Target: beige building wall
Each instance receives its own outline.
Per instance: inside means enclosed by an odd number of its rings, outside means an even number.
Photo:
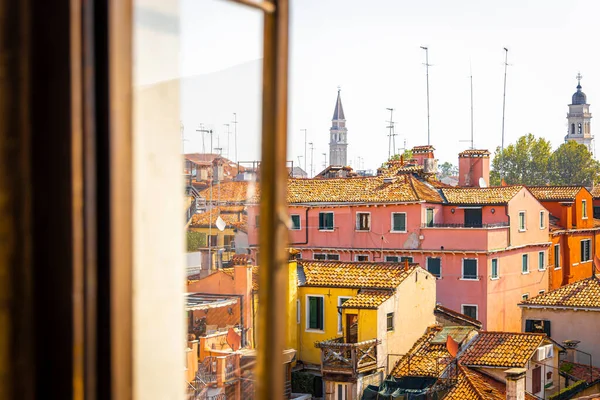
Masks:
[[[428,326],[435,324],[435,317],[434,312],[436,301],[436,278],[422,268],[416,268],[398,287],[394,296],[387,300],[378,308],[377,335],[383,341],[378,347],[378,367],[386,367],[387,354],[405,354],[423,334]],[[394,330],[387,332],[387,316],[389,312],[394,312]]]
[[[551,322],[551,333],[552,339],[561,344],[565,340],[579,340],[578,350],[592,354],[592,362],[594,366],[600,366],[600,347],[598,343],[600,336],[600,311],[581,311],[529,308],[522,307],[522,329],[525,330],[525,322],[527,319],[540,320],[547,320]],[[578,354],[579,359],[576,361],[584,364],[589,362],[589,357]]]

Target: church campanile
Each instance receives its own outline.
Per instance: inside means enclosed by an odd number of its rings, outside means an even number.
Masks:
[[[565,137],[565,141],[572,140],[585,145],[594,157],[593,135],[592,137],[590,123],[592,116],[589,110],[589,106],[586,95],[581,91],[582,87],[580,83],[582,78],[581,74],[577,74],[577,81],[578,79],[577,91],[573,94],[572,99],[567,116],[568,122],[568,132]]]
[[[333,166],[347,166],[347,129],[345,125],[346,121],[341,101],[340,90],[338,86],[338,94],[332,121],[332,125],[330,129],[330,141],[329,145],[330,149],[329,156],[329,164]]]

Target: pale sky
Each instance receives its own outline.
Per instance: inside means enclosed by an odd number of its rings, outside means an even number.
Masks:
[[[583,77],[582,84],[593,114],[600,111],[600,0],[506,0],[499,2],[471,0],[388,1],[326,0],[291,0],[289,131],[288,158],[297,161],[304,153],[304,128],[308,129],[308,141],[315,143],[314,160],[316,172],[322,169],[323,153],[328,153],[329,132],[338,86],[342,87],[342,100],[347,121],[349,145],[348,159],[355,168],[358,155],[363,157],[365,168],[376,169],[388,156],[387,107],[395,108],[396,148],[427,144],[425,53],[419,46],[429,46],[430,68],[431,140],[440,161],[457,162],[457,153],[469,146],[470,130],[470,64],[473,70],[475,147],[494,150],[501,140],[504,47],[509,47],[505,140],[507,144],[527,133],[545,137],[556,147],[562,142],[566,131],[566,112],[577,83],[575,77],[580,70]],[[223,0],[181,0],[180,25],[181,76],[190,78],[182,81],[182,119],[185,126],[185,152],[202,151],[201,139],[195,129],[201,122],[218,132],[221,148],[226,146],[225,124],[231,122],[233,111],[238,114],[238,159],[259,159],[260,105],[260,71],[262,51],[262,17],[259,13]],[[229,155],[233,159],[233,138]]]

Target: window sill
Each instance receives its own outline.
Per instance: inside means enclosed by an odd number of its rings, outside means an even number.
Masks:
[[[319,232],[333,232],[336,230],[332,229],[319,229]]]
[[[392,231],[389,232],[391,233],[407,233],[407,231],[396,231],[392,230]]]
[[[517,231],[521,233],[526,232],[526,229],[520,229]]]
[[[546,268],[538,268],[539,273],[540,272],[542,272],[546,271]]]
[[[583,264],[592,262],[592,260],[588,260],[586,261],[582,261],[578,264]]]
[[[315,333],[324,334],[325,332],[324,330],[312,329],[305,329],[305,332],[310,333]]]
[[[490,280],[497,281],[495,280],[499,280],[499,277],[491,277]]]
[[[523,272],[520,274],[525,275],[531,274],[530,273],[530,271],[526,271],[528,272]]]
[[[299,231],[303,229],[301,228],[290,228],[290,230],[295,231]]]
[[[554,267],[554,270],[561,270],[561,267]]]
[[[459,280],[464,281],[478,281],[481,279],[477,278],[461,278],[463,277],[459,278]]]

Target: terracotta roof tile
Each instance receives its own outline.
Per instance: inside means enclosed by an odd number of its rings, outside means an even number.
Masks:
[[[538,201],[574,201],[577,194],[584,188],[581,186],[528,186],[529,190]]]
[[[224,220],[228,227],[230,227],[247,230],[247,215],[241,213],[237,214],[219,212],[220,208],[216,208],[209,211],[193,215],[189,227],[196,228],[207,227],[210,225],[215,226],[216,221],[219,216]]]
[[[448,351],[445,343],[441,344],[431,344],[432,340],[442,331],[443,327],[439,326],[432,326],[427,329],[426,333],[417,340],[413,346],[402,358],[398,360],[391,373],[395,377],[409,376],[438,377],[443,371],[446,366],[454,359]]]
[[[447,200],[448,204],[466,205],[470,204],[474,205],[497,204],[507,204],[518,192],[524,188],[523,186],[506,186],[504,187],[474,188],[459,187],[451,188],[444,188],[440,189]]]
[[[494,332],[480,332],[459,360],[464,365],[470,366],[511,368],[516,367],[523,368],[530,359],[535,351],[542,343],[546,337],[546,334],[524,333]]]
[[[424,153],[431,152],[435,150],[435,148],[431,145],[423,145],[419,146],[414,146],[411,151],[412,151],[413,154]]]
[[[391,203],[428,201],[433,202],[442,202],[441,196],[434,188],[409,175],[399,175],[391,179],[380,176],[374,177],[339,178],[327,179],[289,179],[287,201],[292,204],[297,203]]]
[[[252,289],[256,292],[259,288],[259,267],[257,266],[253,266],[251,267],[252,271]],[[234,268],[232,267],[225,267],[227,268],[222,268],[220,271],[228,275],[233,279],[234,277]]]
[[[591,193],[593,198],[596,199],[600,198],[600,185],[597,185],[592,188]]]
[[[462,400],[466,399],[481,400],[502,400],[506,399],[506,387],[505,383],[499,381],[483,373],[473,369],[462,366],[458,366],[458,381],[443,399],[448,400]],[[525,400],[531,400],[536,398],[529,393],[525,393]]]
[[[395,289],[415,268],[419,268],[418,264],[410,264],[406,270],[404,263],[376,262],[357,262],[298,260],[298,266],[300,269],[300,286],[362,288],[379,289]]]
[[[469,149],[459,153],[459,157],[474,157],[472,156],[479,157],[488,156],[489,158],[490,153],[488,150],[480,149]]]
[[[600,368],[584,364],[572,362],[565,360],[561,360],[560,363],[561,370],[563,370],[563,367],[569,367],[564,371],[569,370],[568,374],[573,377],[577,380],[582,380],[591,383],[600,380]]]
[[[434,313],[438,314],[439,313],[447,315],[451,318],[461,320],[481,329],[482,325],[481,322],[466,315],[438,304],[435,308]]]
[[[342,308],[365,309],[375,309],[393,295],[393,291],[383,290],[363,290],[355,296],[343,303]]]
[[[591,277],[561,287],[557,289],[538,295],[520,303],[523,307],[532,306],[562,307],[577,308],[594,308],[600,310],[600,279],[596,277]]]
[[[245,181],[231,181],[213,185],[212,190],[212,198],[214,202],[218,201],[222,203],[232,203],[243,204],[252,199],[254,193],[253,186],[254,188],[253,182]],[[210,187],[200,191],[200,196],[207,200],[211,199]]]

